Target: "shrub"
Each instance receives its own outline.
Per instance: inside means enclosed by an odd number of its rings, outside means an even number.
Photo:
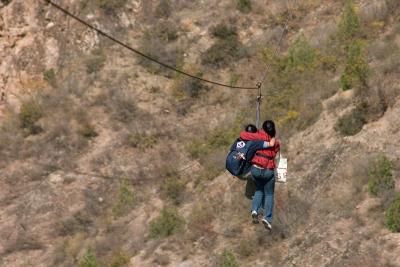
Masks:
[[[163,182],[162,186],[162,190],[165,195],[166,196],[173,201],[176,205],[181,203],[183,194],[185,190],[186,186],[186,184],[181,178],[177,177],[174,175],[175,176],[170,176],[166,178]]]
[[[88,122],[85,122],[81,124],[79,128],[78,133],[84,137],[89,138],[97,137],[98,135],[98,134],[95,129],[95,128],[92,124]]]
[[[186,76],[180,75],[176,78],[174,88],[174,95],[176,99],[180,101],[183,100],[188,100],[187,97],[191,98],[195,98],[199,97],[202,93],[208,91],[209,87],[199,80],[188,77]],[[202,77],[203,73],[198,71],[195,75],[199,77]]]
[[[123,267],[128,265],[130,258],[128,256],[121,252],[120,252],[113,256],[110,262],[109,267]]]
[[[340,78],[341,86],[343,90],[347,90],[356,87],[366,87],[368,82],[367,80],[369,72],[369,68],[364,53],[362,43],[359,41],[353,41],[347,48],[346,63],[344,72]]]
[[[145,150],[153,147],[157,142],[157,137],[158,136],[145,133],[141,133],[137,132],[136,133],[132,133],[128,134],[127,138],[127,142],[129,146],[143,150]]]
[[[106,56],[103,50],[101,49],[94,49],[91,54],[86,60],[85,65],[86,63],[86,70],[88,74],[99,72],[104,66],[106,61]]]
[[[218,257],[218,267],[239,267],[239,264],[238,264],[234,255],[232,252],[226,249],[225,249],[222,254]]]
[[[237,0],[237,4],[236,5],[237,9],[243,13],[249,13],[252,9],[252,7],[251,0]]]
[[[392,231],[395,232],[400,232],[400,195],[399,193],[395,199],[394,199],[389,208],[386,215],[387,223],[388,228]]]
[[[218,38],[214,44],[203,53],[202,58],[202,64],[211,66],[212,67],[221,67],[241,58],[247,56],[247,52],[245,48],[238,38],[237,31],[235,27],[227,26],[223,24],[219,24],[211,29],[211,32],[213,36]]]
[[[160,0],[160,1],[155,10],[155,16],[158,18],[168,18],[171,14],[172,13],[171,6],[169,0]]]
[[[179,232],[182,230],[185,224],[185,221],[183,217],[179,215],[177,210],[173,208],[165,208],[161,211],[161,215],[150,222],[150,236],[153,238],[158,238],[156,237],[164,238]]]
[[[77,212],[74,216],[65,220],[60,221],[57,225],[56,228],[58,233],[62,236],[67,236],[72,235],[78,232],[84,232],[88,231],[88,228],[92,225],[92,221],[87,213],[81,212]]]
[[[143,53],[151,57],[161,61],[166,64],[178,69],[183,59],[183,53],[179,47],[175,46],[167,45],[165,41],[158,36],[154,32],[148,31],[143,35],[141,43],[141,49]],[[144,59],[140,59],[139,63],[146,67],[151,71],[155,73],[163,72],[168,73],[167,77],[171,75],[169,70],[163,67],[148,60],[143,58]]]
[[[365,115],[366,111],[364,111],[364,109],[359,106],[354,109],[348,113],[339,118],[338,122],[335,126],[335,130],[337,131],[344,136],[352,136],[360,132],[362,128],[367,122]]]
[[[133,187],[128,178],[123,178],[121,182],[120,182],[117,200],[112,209],[112,212],[115,218],[120,216],[130,208],[134,202],[135,198]]]
[[[99,6],[107,12],[107,13],[111,13],[116,11],[116,10],[121,8],[125,6],[127,2],[127,0],[98,0]]]
[[[382,155],[371,165],[369,169],[368,178],[368,189],[370,193],[376,196],[380,195],[386,191],[390,191],[394,189],[395,183],[393,176],[392,170],[393,168],[392,163],[386,156]]]
[[[221,23],[211,28],[211,32],[212,36],[218,38],[223,39],[228,38],[233,36],[237,36],[237,30],[236,26],[233,26],[222,23]]]
[[[296,69],[303,72],[306,68],[311,66],[315,61],[316,57],[316,53],[302,33],[294,42],[289,49],[289,54],[287,58],[283,62],[283,68],[288,69],[293,69],[298,68]]]
[[[42,130],[41,127],[36,124],[39,119],[43,116],[43,113],[41,105],[36,101],[34,100],[29,100],[31,101],[24,102],[21,106],[19,114],[19,119],[21,128],[27,129],[29,132],[29,134],[36,134],[40,132]]]
[[[177,25],[173,22],[169,20],[167,21],[161,21],[159,22],[149,29],[148,33],[152,36],[154,36],[158,38],[164,42],[168,42],[175,41],[178,37],[178,33],[179,29]]]
[[[355,6],[352,0],[347,0],[343,11],[340,20],[338,28],[338,35],[341,40],[345,42],[347,41],[351,41],[360,36],[361,32],[361,24],[358,16],[356,12]]]
[[[53,87],[57,86],[56,85],[56,76],[55,72],[53,68],[52,68],[50,69],[49,69],[45,71],[44,71],[43,75],[43,79],[47,82]]]
[[[80,267],[96,267],[98,266],[97,262],[96,257],[91,248],[88,248],[82,258],[80,262]]]

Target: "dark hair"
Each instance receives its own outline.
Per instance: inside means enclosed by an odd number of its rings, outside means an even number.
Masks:
[[[255,133],[257,132],[257,128],[256,126],[252,124],[248,124],[245,128],[245,131],[248,132]]]
[[[271,137],[275,137],[276,133],[275,124],[272,120],[266,120],[263,124],[263,126],[262,127],[265,132]]]

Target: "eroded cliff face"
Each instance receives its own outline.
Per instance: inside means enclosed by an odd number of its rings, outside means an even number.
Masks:
[[[223,172],[226,150],[211,151],[209,141],[215,146],[231,142],[230,125],[236,125],[237,115],[252,119],[254,94],[202,86],[150,65],[51,7],[46,1],[2,0],[0,7],[0,165],[0,266],[78,266],[93,252],[99,266],[215,266],[229,260],[223,250],[231,251],[241,266],[400,266],[400,237],[386,229],[384,220],[386,197],[376,198],[367,193],[368,169],[379,154],[384,153],[393,161],[393,175],[399,192],[400,110],[398,73],[397,54],[399,47],[398,15],[392,14],[388,1],[357,1],[358,13],[368,25],[373,24],[375,40],[370,40],[368,63],[374,72],[370,84],[373,93],[379,90],[384,108],[354,136],[342,137],[337,130],[337,121],[357,104],[354,89],[343,93],[339,88],[340,71],[345,68],[330,57],[323,57],[325,66],[337,68],[330,76],[334,89],[315,84],[306,100],[322,96],[320,112],[313,123],[284,140],[284,155],[289,158],[289,184],[276,184],[276,216],[273,233],[266,233],[260,225],[251,225],[248,210],[251,202],[244,195],[245,184]],[[56,2],[84,19],[136,48],[145,49],[196,74],[231,83],[253,84],[265,71],[261,58],[269,56],[263,46],[274,47],[282,32],[282,23],[289,7],[293,14],[288,33],[282,42],[281,53],[287,55],[292,42],[299,36],[305,35],[312,46],[323,51],[337,30],[337,22],[343,5],[332,1],[305,1],[299,4],[288,1],[253,1],[251,14],[239,12],[235,1],[172,1],[172,10],[161,8],[158,1],[88,1],[68,0]],[[203,54],[217,41],[211,32],[221,22],[237,27],[236,39],[247,49],[247,56],[236,60],[227,67],[203,66]],[[166,210],[185,221],[183,228],[171,236],[154,238],[154,220]],[[21,112],[21,106],[27,103],[28,113]],[[272,99],[266,94],[265,103]]]

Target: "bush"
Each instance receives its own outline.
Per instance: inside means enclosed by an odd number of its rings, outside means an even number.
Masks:
[[[335,130],[339,132],[341,135],[346,136],[352,136],[360,132],[361,131],[363,126],[367,123],[366,116],[366,112],[362,105],[360,105],[348,113],[339,118],[338,122],[335,126]]]
[[[19,119],[21,128],[27,129],[30,135],[31,134],[36,134],[42,131],[41,127],[36,124],[38,121],[43,115],[42,107],[41,106],[38,102],[34,100],[31,100],[26,102],[22,103],[19,114]]]
[[[85,63],[86,65],[86,70],[88,74],[99,72],[104,66],[106,61],[106,56],[103,50],[101,49],[94,49],[89,57],[90,58],[87,58]]]
[[[166,64],[175,68],[179,68],[180,64],[182,63],[183,57],[183,53],[179,47],[175,45],[176,46],[167,45],[166,41],[160,38],[155,32],[147,31],[143,36],[141,44],[141,49],[143,53],[157,60],[159,60]],[[151,72],[158,73],[168,73],[168,78],[171,74],[170,70],[167,69],[146,59],[141,58],[139,63],[148,68]]]
[[[369,70],[369,67],[364,54],[362,43],[359,41],[354,41],[347,47],[346,56],[346,63],[344,72],[340,78],[341,86],[343,90],[348,90],[352,88],[359,87],[367,87]]]
[[[167,21],[161,21],[149,29],[149,34],[158,38],[164,42],[168,43],[169,42],[175,41],[178,37],[178,33],[179,29],[177,25],[173,22],[169,20]]]
[[[56,87],[56,76],[55,72],[53,68],[46,70],[43,74],[43,79],[47,82],[53,87]]]
[[[181,75],[180,74],[175,81],[174,90],[174,95],[177,100],[188,100],[187,97],[191,98],[195,98],[199,97],[202,93],[208,91],[209,87],[207,86],[202,82],[200,80],[191,78],[186,76]],[[198,71],[195,75],[199,77],[202,77],[203,73],[199,72]]]
[[[390,191],[394,189],[395,183],[392,171],[393,167],[392,163],[386,156],[382,155],[373,163],[369,169],[368,178],[368,188],[369,192],[375,196],[378,196],[387,191]]]
[[[169,0],[160,0],[160,1],[155,10],[155,16],[158,18],[168,18],[171,14],[172,13],[171,6]]]
[[[251,0],[237,0],[237,4],[236,5],[237,9],[243,13],[249,13],[252,9],[252,7]]]
[[[112,209],[112,212],[115,218],[121,216],[133,205],[135,198],[133,187],[128,178],[123,178],[121,182],[120,182],[117,200]]]
[[[171,174],[175,176],[170,176],[166,178],[163,182],[162,186],[162,190],[165,196],[166,196],[170,199],[177,205],[181,203],[182,201],[182,197],[186,187],[186,184],[181,178],[177,177],[173,174]]]
[[[211,28],[211,35],[214,37],[222,39],[231,38],[229,37],[237,36],[237,30],[236,26],[229,26],[223,23],[221,23]]]
[[[211,66],[212,67],[221,67],[225,65],[228,65],[232,62],[240,59],[247,56],[247,52],[245,48],[238,38],[237,31],[235,27],[227,26],[223,24],[219,24],[211,29],[211,33],[214,37],[218,38],[214,44],[203,53],[202,58],[202,64]]]
[[[128,134],[127,138],[127,142],[129,146],[143,150],[145,150],[153,147],[157,142],[157,137],[158,136],[145,133],[141,133],[137,132],[136,133],[132,133]]]
[[[386,217],[387,221],[387,225],[390,230],[394,232],[400,232],[400,194],[397,195],[397,196],[391,204],[387,212]]]
[[[232,252],[226,249],[225,249],[223,253],[219,256],[218,261],[218,267],[239,267],[239,264],[238,264],[234,255]]]
[[[77,212],[74,216],[65,220],[60,221],[57,225],[56,228],[58,233],[62,236],[69,236],[74,234],[78,232],[87,232],[89,228],[92,224],[92,221],[87,213],[81,212]]]
[[[97,137],[98,135],[98,134],[95,129],[95,128],[92,124],[88,122],[84,122],[84,123],[80,125],[78,132],[78,133],[84,137],[89,138]]]
[[[183,217],[179,215],[177,210],[173,208],[164,208],[161,212],[160,216],[152,220],[149,227],[150,235],[153,238],[158,238],[156,237],[164,238],[179,232],[182,230],[185,224],[185,221]]]
[[[345,42],[354,40],[356,38],[360,36],[361,32],[361,24],[358,16],[356,12],[355,6],[352,0],[347,0],[343,11],[340,20],[338,28],[338,35],[341,40]]]
[[[116,10],[121,8],[125,6],[127,2],[127,0],[98,0],[99,6],[107,12],[107,13],[111,13],[116,11]]]
[[[80,262],[80,267],[96,267],[98,266],[97,262],[96,257],[91,248],[88,248],[82,258]]]
[[[304,71],[307,68],[311,67],[314,62],[315,62],[316,58],[316,54],[315,49],[313,49],[303,34],[301,34],[294,42],[289,49],[289,54],[287,58],[281,63],[283,63],[282,67],[285,69],[296,69],[300,71]]]

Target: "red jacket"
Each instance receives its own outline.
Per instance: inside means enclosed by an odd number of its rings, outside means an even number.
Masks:
[[[280,149],[280,144],[278,140],[276,140],[275,143],[274,147],[269,148],[260,150],[257,151],[256,155],[252,158],[252,163],[262,168],[268,169],[272,169],[276,168],[275,158]],[[244,131],[240,133],[240,138],[244,140],[263,140],[269,142],[272,138],[266,133],[262,130],[260,130],[256,133],[252,133]]]

